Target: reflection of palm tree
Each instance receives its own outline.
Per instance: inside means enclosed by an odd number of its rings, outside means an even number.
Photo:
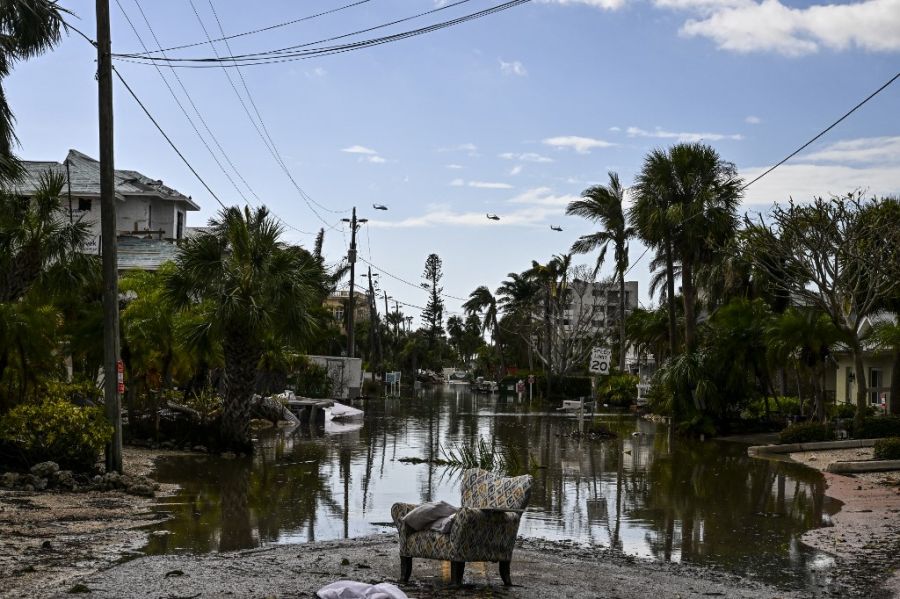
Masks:
[[[219,551],[226,551],[250,548],[257,545],[253,533],[249,500],[249,494],[251,471],[251,465],[250,461],[243,461],[222,464],[219,469],[221,477],[221,531],[219,543]]]

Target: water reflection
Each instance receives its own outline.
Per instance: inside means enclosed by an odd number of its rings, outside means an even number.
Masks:
[[[517,462],[536,477],[530,508],[520,530],[524,536],[571,540],[614,547],[627,553],[662,560],[711,564],[771,581],[802,585],[821,557],[801,548],[795,539],[801,532],[824,523],[837,507],[824,500],[824,481],[819,474],[789,463],[748,459],[743,446],[727,443],[674,441],[661,426],[622,415],[596,416],[620,435],[616,440],[603,442],[575,441],[566,436],[578,426],[575,419],[537,405],[471,395],[461,388],[426,393],[418,399],[370,401],[362,427],[336,434],[312,427],[260,435],[260,450],[251,460],[185,456],[160,459],[156,475],[161,481],[179,483],[184,491],[159,506],[175,517],[159,527],[168,534],[154,535],[147,549],[152,553],[225,551],[269,544],[354,537],[388,529],[390,506],[396,501],[460,500],[455,471],[430,464],[407,465],[396,460],[403,457],[439,458],[442,447],[484,439],[517,458]]]

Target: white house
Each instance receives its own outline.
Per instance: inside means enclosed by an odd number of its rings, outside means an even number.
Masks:
[[[137,171],[116,169],[115,173],[117,237],[119,270],[136,268],[154,270],[162,263],[173,258],[179,241],[187,234],[187,213],[201,209],[191,198]],[[70,150],[62,163],[50,161],[24,161],[25,175],[15,186],[15,191],[24,196],[31,196],[39,184],[41,175],[50,171],[61,175],[67,180],[63,192],[63,218],[83,219],[93,231],[86,250],[99,253],[101,241],[100,169],[98,161],[76,150]]]
[[[894,362],[892,352],[888,349],[877,349],[869,343],[864,353],[863,362],[867,380],[864,382],[867,392],[869,405],[876,406],[891,414],[900,414],[900,402],[890,394],[892,382]],[[856,375],[852,355],[843,348],[832,353],[835,360],[835,381],[834,386],[836,403],[848,403],[855,404],[858,381]],[[864,338],[872,328],[883,322],[889,323],[895,322],[896,316],[889,312],[880,312],[864,319],[860,327],[860,334]]]

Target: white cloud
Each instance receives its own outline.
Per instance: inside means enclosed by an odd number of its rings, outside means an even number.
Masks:
[[[369,220],[369,226],[388,228],[427,228],[440,226],[493,227],[518,226],[523,227],[545,227],[549,218],[557,218],[564,214],[567,203],[579,197],[572,195],[557,195],[549,188],[543,187],[526,191],[503,202],[509,209],[497,209],[496,213],[501,217],[499,221],[488,220],[484,212],[456,212],[446,205],[432,205],[428,207],[425,214],[397,221],[387,221]]]
[[[456,178],[458,179],[455,179],[450,182],[450,186],[459,187],[463,186],[465,185],[465,181],[460,178]]]
[[[617,126],[614,126],[609,128],[609,131],[614,132],[620,132],[621,130],[621,128]]]
[[[444,166],[446,167],[445,168],[457,170],[465,168],[461,165],[457,164],[448,164]]]
[[[841,195],[857,190],[863,190],[868,195],[880,196],[900,193],[900,164],[896,163],[863,167],[840,165],[784,164],[745,190],[745,203],[770,205],[774,202],[785,202],[792,198],[796,201],[808,201],[816,197],[828,197],[832,194]],[[755,167],[741,170],[741,174],[746,181],[750,181],[769,167]]]
[[[375,155],[378,153],[374,150],[360,145],[354,145],[340,150],[343,152],[354,154]]]
[[[750,115],[745,118],[745,122],[749,124],[753,124],[754,125],[762,123],[762,119],[759,117],[752,115]]]
[[[728,140],[742,140],[743,136],[739,134],[706,133],[698,132],[673,132],[664,130],[660,128],[650,131],[631,126],[626,131],[629,137],[644,137],[662,139],[675,139],[681,142],[715,141]]]
[[[455,152],[459,151],[470,152],[477,152],[478,148],[475,144],[471,143],[458,144],[458,145],[440,148],[437,150],[440,152]]]
[[[383,157],[376,155],[370,155],[362,158],[367,162],[378,164],[385,163],[387,161]]]
[[[506,152],[498,155],[501,158],[509,160],[514,160],[527,162],[544,163],[554,162],[552,158],[531,152],[521,153]]]
[[[515,176],[521,173],[523,169],[523,165],[516,165],[510,169],[509,174],[511,176]]]
[[[604,148],[614,146],[615,144],[599,139],[577,136],[558,136],[544,139],[543,143],[549,146],[557,148],[569,148],[573,149],[578,153],[584,154],[589,153],[592,148]]]
[[[500,68],[502,73],[506,75],[525,76],[528,74],[523,64],[519,61],[507,62],[501,59],[499,59]]]
[[[626,0],[543,0],[546,2],[550,2],[565,5],[583,5],[608,10],[616,10],[623,7],[626,3]]]
[[[806,155],[802,159],[808,161],[821,162],[880,164],[893,163],[895,167],[900,168],[900,136],[889,136],[885,137],[863,138],[839,141],[826,145],[820,149]]]
[[[469,181],[467,186],[482,189],[511,189],[513,186],[509,184],[500,182],[471,181]]]
[[[679,32],[686,37],[703,37],[713,40],[720,49],[741,53],[762,52],[774,52],[789,56],[798,56],[817,52],[823,48],[838,51],[856,48],[872,52],[900,52],[900,0],[866,0],[849,4],[820,4],[799,8],[787,7],[778,0],[763,0],[759,2],[737,2],[733,5],[711,10],[707,9],[702,19],[688,19]]]

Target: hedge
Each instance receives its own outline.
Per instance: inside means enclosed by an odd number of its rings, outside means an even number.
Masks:
[[[896,460],[900,459],[900,437],[888,437],[890,438],[878,439],[875,444],[873,456],[875,460]]]
[[[779,436],[781,444],[827,441],[833,440],[835,436],[834,430],[832,426],[828,424],[812,423],[800,423],[789,426],[781,431]]]
[[[865,439],[891,437],[900,437],[900,417],[894,416],[888,416],[884,417],[879,417],[865,418],[861,426],[853,425],[852,436],[858,439]]]

